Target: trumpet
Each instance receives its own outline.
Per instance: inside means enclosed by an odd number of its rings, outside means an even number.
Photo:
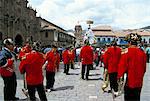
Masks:
[[[104,92],[106,91],[104,90],[108,87],[109,81],[109,76],[108,71],[109,70],[105,69],[104,70],[103,78],[104,76],[103,80],[103,84],[102,87],[101,87]]]

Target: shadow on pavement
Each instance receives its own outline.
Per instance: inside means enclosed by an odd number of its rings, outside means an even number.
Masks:
[[[103,78],[99,77],[101,78],[91,78],[93,79],[89,78],[88,80],[102,80],[103,82]]]
[[[26,99],[21,99],[15,101],[30,101],[30,99],[28,98],[24,98]],[[36,101],[40,101],[40,99],[36,98]]]
[[[89,76],[97,76],[102,74],[89,74]]]
[[[81,69],[79,68],[74,68],[74,70]]]
[[[74,86],[65,86],[64,87],[60,87],[53,89],[56,91],[63,90],[72,89],[70,90],[74,89]]]
[[[69,73],[69,75],[79,75],[79,73]]]

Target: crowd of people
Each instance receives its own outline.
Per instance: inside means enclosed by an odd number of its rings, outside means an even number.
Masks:
[[[4,101],[13,100],[17,100],[20,98],[16,97],[16,90],[17,84],[14,64],[18,58],[20,61],[19,69],[21,74],[23,74],[25,78],[24,80],[24,84],[29,96],[31,101],[36,101],[35,93],[36,89],[39,95],[40,100],[47,101],[47,98],[45,92],[49,92],[55,90],[54,87],[55,79],[55,75],[59,70],[59,66],[61,59],[64,65],[64,73],[69,76],[69,68],[74,69],[74,62],[76,57],[76,53],[75,49],[71,46],[65,47],[65,50],[63,50],[62,54],[59,53],[56,45],[52,45],[52,49],[46,52],[47,53],[42,53],[39,43],[35,42],[31,46],[28,42],[23,46],[17,54],[14,51],[14,42],[9,37],[2,42],[4,46],[0,52],[0,73],[2,78],[4,82]],[[95,66],[103,66],[106,73],[110,82],[110,89],[116,98],[119,94],[118,85],[119,87],[118,81],[122,78],[126,80],[124,87],[124,97],[125,101],[140,101],[140,96],[143,83],[143,78],[146,71],[146,62],[150,62],[149,61],[150,48],[144,49],[138,46],[141,40],[141,36],[135,33],[130,33],[132,34],[127,35],[125,39],[128,43],[128,47],[124,48],[118,46],[116,40],[112,41],[111,45],[106,45],[105,49],[103,48],[97,50],[93,48],[90,44],[88,40],[84,40],[84,44],[81,48],[80,54],[78,54],[79,58],[79,62],[82,64],[81,69],[81,79],[85,80],[89,80],[89,74],[90,70],[94,68],[92,63],[95,63]],[[43,82],[44,78],[43,74],[43,70],[47,71],[46,72],[46,90],[44,87]],[[123,78],[125,74],[127,75],[126,78]],[[105,87],[101,89],[105,90]],[[105,74],[104,80],[106,76]]]

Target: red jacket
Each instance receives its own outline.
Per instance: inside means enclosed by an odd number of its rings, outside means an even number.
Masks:
[[[69,61],[72,62],[74,62],[75,56],[75,54],[73,50],[72,50],[68,52],[69,57]]]
[[[59,70],[60,59],[60,55],[57,51],[56,57],[57,55],[57,61],[56,62],[57,66],[57,70]]]
[[[98,59],[98,52],[97,50],[94,54],[94,61]]]
[[[58,55],[57,54],[59,53],[55,52],[57,53],[52,52],[54,51],[53,50],[49,51],[46,55],[46,59],[44,60],[49,62],[48,63],[46,66],[46,70],[50,72],[56,72],[58,64],[57,66],[57,64],[59,60],[58,59]]]
[[[63,63],[65,64],[69,64],[69,55],[68,50],[64,50],[66,51],[63,51],[62,55],[63,59]]]
[[[0,67],[0,72],[1,76],[7,77],[12,76],[12,75],[14,72],[14,65],[13,67],[14,62],[13,64],[14,60],[10,59],[8,59],[6,65],[5,63],[5,67]]]
[[[93,48],[90,46],[84,46],[81,48],[80,57],[80,58],[82,62],[82,64],[93,64]]]
[[[121,49],[120,48],[116,46],[117,47],[111,46],[113,47],[109,47],[106,52],[105,51],[103,58],[104,58],[104,62],[103,60],[105,67],[106,68],[108,69],[108,73],[113,73],[118,71],[118,65],[120,60],[121,54]]]
[[[126,71],[127,75],[127,85],[125,85],[131,88],[142,87],[143,83],[143,80],[144,74],[146,70],[146,54],[140,49],[136,47],[130,47],[124,55],[122,55],[119,65],[118,74],[118,78],[120,78]]]
[[[25,73],[26,73],[26,78],[28,86],[29,85],[35,85],[42,84],[43,82],[43,80],[42,67],[44,63],[44,58],[42,54],[38,52],[33,51],[31,52],[25,56],[24,57],[21,62],[19,68],[19,69],[22,74]]]
[[[18,56],[20,60],[21,60],[24,55],[27,55],[25,54],[31,52],[31,47],[29,45],[25,45],[27,46],[22,47],[21,51],[19,52],[19,56]]]

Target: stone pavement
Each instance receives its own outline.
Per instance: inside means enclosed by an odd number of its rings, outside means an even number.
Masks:
[[[53,91],[49,93],[46,93],[48,100],[49,101],[113,101],[111,93],[103,93],[101,89],[102,81],[103,68],[97,67],[96,70],[91,70],[90,73],[89,80],[88,81],[80,79],[81,75],[80,72],[80,68],[78,68],[78,64],[75,65],[76,70],[75,68],[74,70],[70,69],[70,75],[65,75],[63,72],[63,66],[61,62],[60,68],[61,67],[60,71],[57,73],[56,74],[54,87],[56,91]],[[146,74],[144,80],[144,85],[142,91],[141,97],[141,101],[149,101],[150,95],[150,74],[149,63],[147,66],[148,66]],[[22,93],[21,89],[23,88],[23,83],[22,76],[17,72],[18,79],[17,80],[18,85],[17,88],[17,97],[24,99],[27,97]],[[3,81],[0,77],[0,101],[3,101]],[[116,98],[115,101],[123,101],[123,95]],[[45,84],[45,78],[44,80],[44,86]],[[38,95],[36,95],[37,97],[38,99]]]

